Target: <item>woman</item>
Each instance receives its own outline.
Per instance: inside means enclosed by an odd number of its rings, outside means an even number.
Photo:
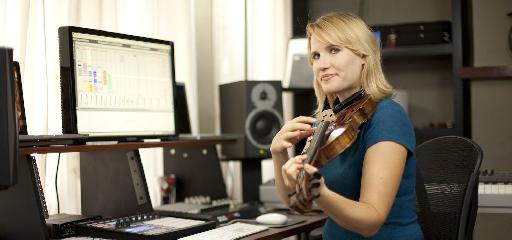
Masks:
[[[362,239],[366,238],[379,239],[423,239],[415,211],[415,190],[416,162],[414,157],[415,137],[413,128],[404,110],[390,98],[392,94],[392,88],[383,75],[380,59],[380,50],[373,35],[365,23],[355,15],[337,12],[325,15],[307,26],[309,61],[314,71],[314,88],[318,105],[317,114],[321,111],[326,98],[331,105],[336,98],[342,101],[362,89],[377,103],[377,108],[369,120],[361,126],[361,130],[355,142],[344,151],[319,169],[303,163],[306,156],[302,155],[289,158],[287,150],[299,141],[312,135],[315,129],[311,126],[315,121],[313,117],[300,116],[286,123],[273,139],[271,148],[277,188],[282,199],[289,205],[290,200],[287,194],[295,189],[297,174],[302,168],[311,175],[318,171],[323,177],[317,190],[320,196],[313,201],[329,216],[324,227],[323,239]]]

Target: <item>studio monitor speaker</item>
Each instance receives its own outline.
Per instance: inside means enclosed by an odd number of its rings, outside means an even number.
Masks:
[[[10,48],[0,47],[0,189],[5,189],[13,185],[17,182],[17,176],[18,138],[17,112],[15,105],[15,85],[13,71],[13,49]]]
[[[280,81],[239,81],[221,85],[220,88],[221,132],[224,134],[232,134],[240,136],[235,144],[224,144],[222,148],[222,154],[229,159],[250,159],[257,158],[261,159],[271,157],[269,150],[273,138],[280,129],[283,123],[282,110],[282,89]]]

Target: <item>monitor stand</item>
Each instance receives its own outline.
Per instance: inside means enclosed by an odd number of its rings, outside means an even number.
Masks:
[[[48,235],[44,215],[43,207],[41,202],[34,173],[33,156],[28,156],[18,155],[18,183],[5,190],[0,191],[0,239],[47,239]]]

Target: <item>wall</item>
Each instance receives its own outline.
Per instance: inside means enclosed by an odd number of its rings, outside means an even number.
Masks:
[[[214,99],[214,91],[211,90],[216,88],[214,87],[213,74],[213,66],[212,61],[213,57],[212,28],[212,0],[197,0],[194,7],[195,15],[196,51],[197,65],[197,90],[196,88],[199,97],[198,102],[199,132],[202,133],[215,133],[214,116],[215,107],[211,99]],[[194,91],[189,87],[187,87],[187,91]]]
[[[505,80],[487,80],[471,82],[472,122],[473,139],[482,147],[484,154],[482,169],[489,168],[512,170],[512,127],[510,123],[512,119],[512,112],[509,101],[512,90],[512,78]],[[512,54],[508,49],[507,35],[512,23],[512,18],[506,17],[507,13],[512,12],[512,2],[508,0],[487,1],[483,0],[473,0],[473,20],[474,66],[512,65]],[[478,213],[474,236],[476,240],[493,239],[509,239],[512,234],[512,214],[498,214]]]
[[[327,11],[332,11],[339,10],[352,12],[364,18],[368,24],[390,24],[404,22],[442,20],[449,20],[451,13],[451,6],[447,0],[431,0],[427,1],[421,0],[350,0],[317,0],[315,1],[310,1],[310,8],[311,12],[310,16],[314,19]]]

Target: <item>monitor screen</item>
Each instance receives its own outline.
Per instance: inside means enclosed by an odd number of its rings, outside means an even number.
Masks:
[[[174,96],[175,77],[174,68],[174,47],[173,42],[76,27],[59,27],[59,41],[60,53],[63,133],[71,133],[88,134],[92,136],[112,135],[129,136],[171,136],[176,134],[175,125]]]
[[[18,127],[16,115],[15,98],[15,85],[13,79],[13,74],[12,70],[13,64],[13,50],[10,48],[0,47],[0,130],[0,189],[5,189],[15,184],[16,182],[18,142]]]

